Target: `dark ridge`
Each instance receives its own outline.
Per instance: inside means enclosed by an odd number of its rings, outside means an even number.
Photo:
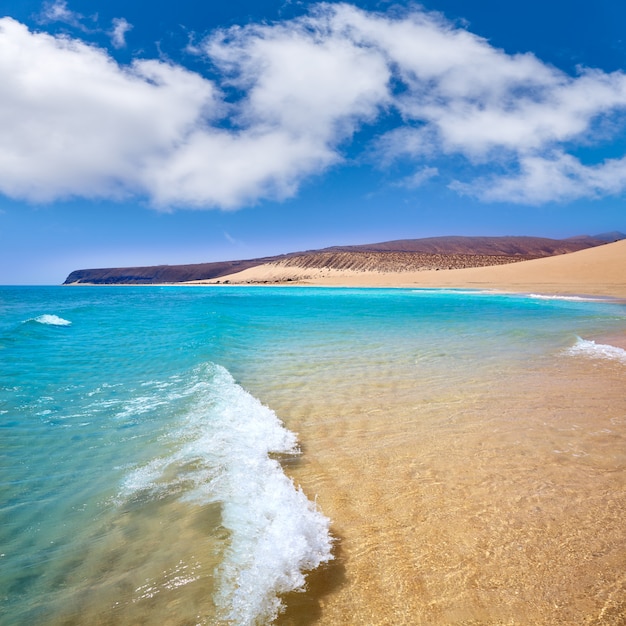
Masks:
[[[612,232],[603,233],[596,235],[592,236],[592,238],[601,241],[608,243],[619,241],[626,239],[626,234],[622,233],[618,231],[610,231]]]
[[[407,269],[425,269],[429,267],[470,267],[499,264],[568,253],[626,238],[623,233],[611,232],[591,237],[586,235],[559,240],[544,238],[519,236],[497,237],[473,237],[455,236],[400,240],[353,246],[338,246],[322,249],[254,259],[183,265],[166,265],[139,267],[88,269],[75,270],[69,275],[63,284],[123,284],[127,285],[156,284],[168,284],[202,280],[215,280],[246,269],[266,263],[280,263],[305,267],[350,267],[382,271],[392,266]],[[357,259],[367,253],[372,255],[364,265]]]
[[[71,272],[63,284],[94,284],[98,285],[115,284],[135,285],[144,284],[177,283],[198,280],[216,279],[237,272],[271,261],[276,261],[282,257],[270,257],[257,259],[183,265],[166,265],[139,267],[91,269],[82,269]]]
[[[378,252],[388,251],[399,252],[409,252],[427,254],[453,254],[476,255],[512,256],[521,256],[527,258],[535,258],[567,253],[603,244],[609,240],[593,237],[583,236],[560,240],[546,238],[517,236],[495,237],[479,237],[449,236],[418,239],[400,240],[371,244],[352,246],[336,246],[322,251],[355,251]]]

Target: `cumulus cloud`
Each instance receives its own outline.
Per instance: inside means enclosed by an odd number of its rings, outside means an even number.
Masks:
[[[213,129],[197,134],[171,158],[171,166],[151,182],[160,202],[173,203],[180,200],[187,206],[208,195],[220,196],[220,206],[228,208],[263,197],[282,199],[294,195],[303,177],[321,171],[342,159],[336,147],[364,122],[374,120],[380,108],[388,99],[389,70],[378,53],[356,46],[324,30],[322,24],[301,20],[282,25],[254,25],[217,32],[202,44],[201,49],[223,73],[223,87],[235,89],[244,94],[230,109],[229,118],[234,127],[228,130]],[[208,157],[211,167],[210,176],[204,169],[193,166]]]
[[[151,168],[161,168],[171,152],[179,147],[199,125],[199,119],[206,120],[219,109],[216,89],[211,83],[182,68],[151,60],[137,61],[130,67],[121,68],[103,51],[73,39],[29,32],[26,26],[5,17],[0,23],[0,190],[7,195],[37,201],[47,201],[70,196],[97,197],[119,197],[131,193],[149,193],[144,182]]]
[[[392,74],[379,51],[369,47],[360,46],[333,29],[332,16],[320,14],[316,18],[296,20],[284,24],[235,28],[219,32],[204,43],[205,53],[224,71],[227,82],[247,93],[237,112],[238,120],[245,125],[251,124],[283,129],[296,136],[308,136],[313,142],[332,143],[352,132],[358,124],[374,120],[383,105],[391,101],[387,84]]]
[[[548,156],[527,155],[520,158],[519,173],[478,179],[470,184],[455,182],[450,186],[461,193],[476,196],[488,201],[499,201],[529,204],[541,204],[552,201],[566,201],[581,198],[588,198],[592,199],[621,193],[626,187],[626,158],[607,160],[599,164],[586,166],[573,156],[562,152],[557,152]]]
[[[373,46],[384,54],[403,87],[394,97],[394,103],[406,123],[378,138],[378,148],[385,162],[400,157],[411,157],[422,163],[459,154],[473,164],[488,164],[517,169],[518,173],[453,183],[451,187],[487,201],[506,201],[532,204],[621,193],[626,189],[624,177],[618,174],[622,161],[586,165],[564,153],[557,158],[559,147],[592,140],[594,125],[598,120],[609,118],[626,107],[626,75],[581,68],[578,75],[572,77],[529,54],[510,55],[493,47],[485,39],[453,26],[437,14],[414,10],[398,18],[367,13],[346,4],[336,7],[335,20],[347,34],[362,45]]]
[[[74,39],[33,32],[7,17],[0,21],[0,134],[0,191],[10,196],[44,202],[69,196],[120,197],[130,194],[147,195],[156,207],[181,206],[235,208],[266,197],[282,199],[294,194],[303,177],[319,172],[341,159],[336,146],[364,121],[375,118],[378,107],[386,100],[389,72],[381,57],[336,38],[322,37],[298,22],[289,28],[253,27],[218,33],[204,44],[205,50],[227,75],[223,85],[235,85],[245,93],[235,105],[225,105],[219,86],[176,65],[153,60],[136,61],[129,67],[120,67],[106,52]]]
[[[282,199],[294,195],[303,181],[341,161],[354,133],[369,123],[377,131],[374,143],[382,167],[399,158],[413,162],[416,174],[398,183],[413,188],[436,176],[458,191],[489,201],[540,203],[622,193],[626,188],[626,158],[586,164],[572,154],[574,147],[595,141],[594,130],[604,125],[603,141],[621,131],[618,119],[626,107],[626,75],[582,68],[573,77],[529,54],[510,55],[481,38],[446,21],[441,15],[414,8],[399,14],[368,12],[347,4],[318,4],[304,17],[272,24],[253,24],[216,31],[193,47],[215,68],[212,81],[175,64],[146,59],[122,67],[103,50],[76,39],[34,32],[10,18],[0,19],[0,192],[15,197],[45,202],[68,196],[102,197],[144,196],[156,207],[236,208],[264,198]],[[47,5],[48,20],[80,21],[63,0]],[[110,32],[113,46],[123,47],[130,24],[119,17]],[[446,163],[464,161],[464,180],[456,180]],[[389,129],[389,119],[403,120]]]

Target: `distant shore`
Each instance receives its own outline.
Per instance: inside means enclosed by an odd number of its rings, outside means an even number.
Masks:
[[[460,269],[409,271],[367,271],[327,268],[303,268],[281,263],[267,263],[212,280],[190,281],[184,284],[211,285],[276,285],[280,284],[361,287],[441,288],[492,290],[519,293],[533,293],[561,295],[598,296],[626,299],[626,240],[561,255],[501,265]]]

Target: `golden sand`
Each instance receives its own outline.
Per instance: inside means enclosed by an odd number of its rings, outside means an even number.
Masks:
[[[626,299],[626,240],[563,255],[503,265],[465,269],[385,272],[342,270],[326,268],[300,268],[277,264],[266,264],[218,279],[221,284],[227,281],[231,284],[263,284],[267,283],[370,287],[432,287],[490,289],[513,292],[538,292],[546,294],[579,294],[613,296]],[[214,280],[199,283],[216,284]]]
[[[469,377],[465,384],[446,381],[424,388],[414,381],[397,381],[393,386],[365,374],[359,389],[336,389],[327,380],[310,378],[307,389],[261,388],[253,390],[280,415],[305,445],[302,462],[285,468],[331,519],[337,541],[335,562],[310,574],[307,594],[290,594],[286,612],[276,623],[286,626],[317,624],[322,626],[431,625],[623,626],[626,622],[626,379],[624,364],[581,359],[557,359],[501,373],[495,378]],[[373,287],[464,288],[547,294],[582,294],[626,298],[626,240],[566,255],[485,268],[410,272],[365,272],[291,268],[272,263],[226,277],[230,284],[287,284]],[[626,336],[592,338],[626,348]]]
[[[536,370],[510,372],[491,382],[471,380],[453,388],[444,384],[424,389],[414,384],[389,389],[364,382],[355,399],[346,393],[317,390],[295,402],[277,388],[266,396],[305,443],[302,463],[286,469],[332,520],[337,543],[335,562],[310,576],[308,592],[287,597],[288,611],[276,623],[283,625],[365,626],[382,625],[622,625],[626,623],[626,400],[624,365],[573,360]]]

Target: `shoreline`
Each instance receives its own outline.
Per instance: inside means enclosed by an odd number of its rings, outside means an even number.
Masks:
[[[304,623],[303,616],[315,611],[323,625],[385,623],[444,624],[475,623],[533,623],[545,626],[589,621],[608,610],[621,614],[597,580],[619,581],[624,500],[618,497],[624,466],[620,445],[623,420],[623,367],[620,363],[564,357],[567,342],[523,363],[505,348],[488,353],[497,360],[475,358],[477,344],[472,339],[462,349],[413,350],[427,359],[389,359],[389,349],[361,369],[341,359],[333,368],[311,366],[288,378],[273,371],[269,386],[252,380],[252,392],[278,412],[306,448],[302,462],[288,468],[290,477],[317,501],[330,520],[340,550],[330,568],[312,576],[311,593],[289,597],[286,614],[276,621],[282,626]],[[581,333],[585,339],[608,344],[608,335]],[[350,363],[360,361],[353,353]]]
[[[436,285],[397,284],[355,284],[351,282],[339,283],[325,283],[321,281],[294,280],[290,281],[229,282],[225,283],[204,281],[176,283],[130,284],[113,284],[79,283],[69,284],[62,287],[123,287],[134,288],[177,287],[199,288],[212,287],[225,289],[247,287],[260,289],[274,287],[292,288],[305,287],[327,289],[363,289],[416,290],[467,291],[475,294],[504,295],[517,295],[521,297],[589,301],[594,302],[626,303],[626,294],[622,295],[612,294],[602,290],[592,293],[573,290],[559,290],[558,286],[554,285],[555,289],[551,291],[546,291],[529,288],[525,289],[488,287]]]
[[[507,293],[610,298],[620,300],[626,300],[626,240],[594,248],[557,256],[486,267],[440,270],[384,272],[309,268],[305,270],[278,264],[265,264],[216,279],[180,283],[185,285],[244,286],[307,286],[381,288],[466,289]]]
[[[406,270],[388,271],[341,269],[326,267],[313,267],[301,268],[278,262],[267,263],[216,278],[181,282],[147,283],[70,283],[65,286],[248,286],[307,286],[357,288],[454,289],[465,289],[503,293],[610,298],[622,301],[626,300],[626,239],[616,242],[565,254],[489,266],[433,270]]]
[[[306,592],[284,596],[286,607],[275,626],[391,623],[425,625],[524,623],[553,626],[565,623],[594,623],[605,615],[623,618],[624,513],[624,367],[621,361],[567,356],[577,337],[613,345],[611,331],[626,340],[623,305],[530,302],[523,298],[465,296],[437,297],[430,287],[423,296],[404,289],[261,291],[242,288],[237,290],[193,292],[171,289],[50,292],[50,312],[63,313],[74,300],[73,332],[49,328],[51,338],[60,333],[86,368],[81,395],[86,403],[75,424],[96,410],[110,413],[115,434],[128,441],[119,425],[145,423],[146,433],[175,433],[173,418],[179,419],[185,443],[212,400],[202,385],[192,404],[185,393],[206,378],[195,369],[208,359],[224,365],[251,396],[276,413],[284,427],[296,435],[302,454],[294,460],[277,458],[287,476],[331,521],[335,559],[308,574]],[[47,624],[60,624],[66,614],[93,621],[116,603],[112,619],[122,624],[155,624],[212,614],[217,578],[212,574],[222,558],[221,512],[212,505],[191,511],[166,498],[157,507],[142,495],[112,528],[110,551],[100,540],[77,571],[68,573],[68,601]],[[109,353],[96,371],[85,357],[85,337],[93,337],[95,354]],[[15,343],[56,357],[56,341]],[[184,571],[194,576],[179,588],[170,585]],[[111,379],[106,364],[132,364],[128,372],[112,368]],[[56,408],[56,397],[31,409]],[[135,375],[135,360],[146,355],[144,368]],[[156,596],[145,596],[147,588],[159,589]]]

